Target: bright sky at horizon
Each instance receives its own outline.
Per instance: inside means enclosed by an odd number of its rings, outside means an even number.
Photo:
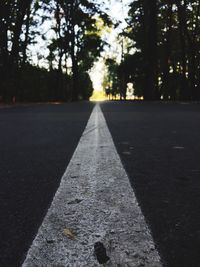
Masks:
[[[109,54],[118,57],[119,61],[121,57],[121,47],[117,41],[117,37],[119,33],[124,28],[128,25],[127,24],[125,20],[127,18],[128,14],[128,5],[133,1],[131,0],[109,0],[111,1],[107,1],[107,5],[106,8],[108,8],[108,13],[113,20],[116,20],[121,22],[121,23],[118,29],[113,29],[111,33],[105,37],[108,39],[106,41],[110,44],[110,48],[105,50],[107,51],[105,53],[104,51],[104,56],[108,55]],[[103,57],[101,57],[94,65],[93,69],[91,70],[90,74],[93,84],[95,90],[99,91],[103,90],[102,85],[105,69]]]

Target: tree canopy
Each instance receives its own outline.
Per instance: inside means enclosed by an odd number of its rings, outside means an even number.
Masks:
[[[119,67],[124,68],[124,73],[125,83],[132,82],[137,96],[142,96],[147,100],[200,100],[200,43],[200,2],[192,0],[135,0],[130,2],[128,17],[126,18],[127,26],[121,33],[125,38],[129,38],[132,42],[131,46],[124,55]],[[134,48],[134,52],[130,52],[130,48]],[[119,82],[122,78],[118,74]]]
[[[88,99],[92,93],[91,82],[88,73],[99,56],[103,49],[104,43],[101,37],[101,30],[98,26],[97,20],[101,19],[106,26],[112,23],[106,14],[95,1],[87,0],[29,0],[25,1],[19,0],[12,0],[6,1],[4,0],[0,2],[0,51],[0,96],[3,101],[34,101],[71,100]],[[44,42],[45,49],[48,50],[48,55],[44,55],[44,50],[37,54],[38,64],[32,62],[33,55],[30,53],[39,41]],[[46,33],[40,32],[43,27],[48,29]],[[40,59],[44,59],[42,66],[39,63]],[[35,88],[31,84],[38,84]]]

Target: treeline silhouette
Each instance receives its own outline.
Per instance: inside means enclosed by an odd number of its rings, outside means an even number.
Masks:
[[[91,68],[103,49],[104,43],[101,38],[101,29],[98,24],[98,19],[105,25],[111,23],[107,15],[101,11],[100,6],[88,0],[16,0],[0,0],[0,101],[4,102],[21,101],[61,101],[87,99],[91,96],[93,90],[91,81],[88,72]],[[47,56],[45,52],[42,48],[35,56],[31,53],[40,43],[44,43],[45,49],[49,51]],[[37,62],[33,62],[33,56],[35,57]]]
[[[103,27],[114,25],[98,3],[91,0],[8,0],[0,0],[0,101],[6,102],[17,101],[61,101],[89,99],[93,91],[92,84],[88,72],[103,50],[105,43],[102,37]],[[107,93],[113,95],[120,94],[121,99],[126,99],[127,82],[133,83],[135,96],[143,96],[145,100],[200,100],[200,1],[178,0],[135,0],[131,2],[128,17],[126,18],[127,26],[119,36],[122,53],[121,63],[116,63],[116,59],[107,57],[105,61],[107,65],[107,76],[104,80],[104,87]],[[41,43],[46,47],[33,56],[32,52]]]
[[[108,71],[111,86],[107,86],[108,93],[114,95],[120,93],[121,97],[125,97],[126,85],[128,82],[132,82],[134,86],[136,96],[142,96],[147,100],[200,100],[200,1],[182,0],[134,0],[130,5],[129,15],[126,21],[128,26],[121,32],[123,57],[121,63],[117,64],[115,60],[111,59],[107,60]]]

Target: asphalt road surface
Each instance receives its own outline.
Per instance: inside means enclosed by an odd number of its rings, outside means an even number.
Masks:
[[[134,103],[128,102],[124,103],[116,102],[101,105],[103,111],[116,146],[129,177],[145,217],[151,228],[155,242],[166,267],[200,267],[200,104],[189,104],[181,103],[177,104],[169,103]]]
[[[27,251],[44,217],[59,184],[61,178],[75,149],[86,124],[93,107],[93,103],[80,103],[78,104],[52,105],[41,105],[7,108],[0,108],[0,211],[0,266],[5,267],[14,267],[21,266],[25,257]]]
[[[102,109],[115,144],[129,177],[146,220],[150,227],[158,250],[166,267],[200,267],[200,257],[200,122],[200,104],[127,102],[106,102],[101,104]],[[0,109],[0,209],[1,213],[0,222],[0,266],[16,267],[21,265],[56,191],[62,175],[65,170],[87,122],[93,107],[93,103],[79,103],[75,104],[55,105],[38,105]]]

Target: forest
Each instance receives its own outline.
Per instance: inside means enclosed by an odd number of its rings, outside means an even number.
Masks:
[[[78,0],[10,0],[1,0],[0,4],[0,95],[2,103],[3,102],[68,101],[85,100],[89,99],[93,89],[92,83],[88,73],[94,62],[103,49],[104,42],[101,38],[101,29],[98,25],[97,21],[102,20],[105,25],[111,23],[108,16],[101,10],[99,5],[87,0],[80,1]],[[46,49],[37,56],[38,61],[43,57],[45,60],[42,66],[31,61],[33,57],[31,52],[38,43],[43,41]],[[51,28],[47,30],[52,32],[48,33],[40,32],[41,26],[46,24]],[[42,54],[48,49],[48,55]]]
[[[103,7],[103,1],[83,0],[0,0],[0,102],[33,102],[66,101],[88,100],[94,90],[89,73],[95,62],[102,56],[106,42],[103,36],[103,28],[108,27],[114,29],[118,27],[119,22],[113,21]],[[126,98],[127,83],[132,83],[134,88],[134,94],[147,100],[178,100],[193,101],[200,100],[200,1],[178,0],[135,0],[130,2],[128,15],[125,19],[126,27],[121,30],[118,37],[123,45],[121,60],[119,63],[114,57],[106,57],[105,62],[107,69],[107,77],[103,87],[107,93],[113,95],[120,94],[122,100]],[[45,50],[33,56],[32,52],[39,41],[44,43]],[[41,32],[41,25],[47,28],[46,32]],[[43,64],[36,63],[42,60]],[[49,29],[46,25],[50,25]]]
[[[115,94],[121,91],[121,95],[125,97],[126,85],[128,82],[132,82],[135,90],[135,95],[143,96],[145,100],[153,100],[196,101],[200,100],[200,1],[178,0],[135,0],[130,4],[129,15],[127,19],[127,27],[123,30],[121,34],[128,44],[120,65],[112,59],[107,59],[107,64],[110,76],[114,82],[112,88],[110,88],[111,93]]]

